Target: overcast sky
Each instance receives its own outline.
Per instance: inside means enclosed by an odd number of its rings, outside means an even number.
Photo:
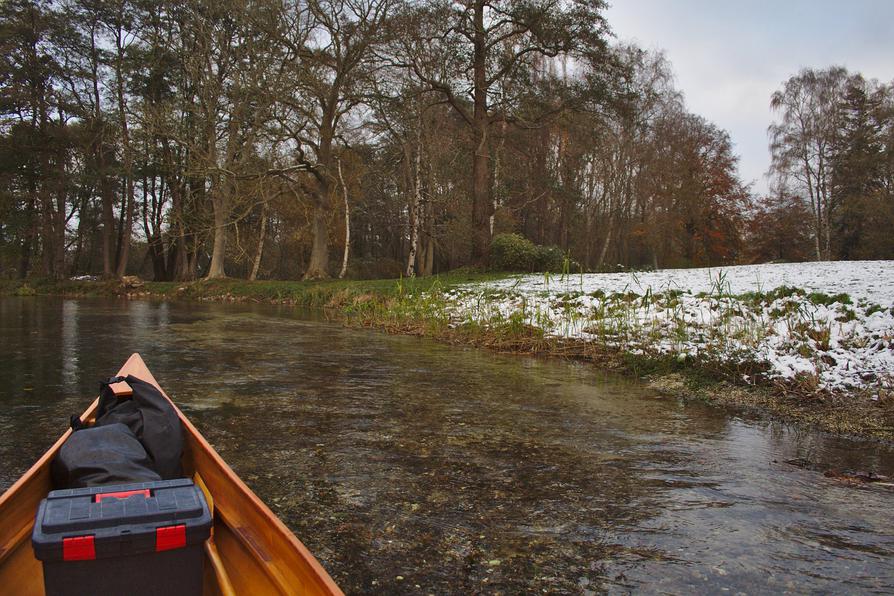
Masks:
[[[766,130],[772,119],[768,105],[771,93],[780,87],[783,81],[803,67],[822,68],[836,63],[886,82],[894,81],[894,0],[651,0],[608,0],[614,5],[606,12],[609,24],[620,41],[634,41],[646,49],[663,49],[672,64],[678,89],[684,92],[689,110],[703,116],[729,132],[739,156],[742,181],[753,182],[755,191],[765,192],[768,185],[764,175],[769,165]]]

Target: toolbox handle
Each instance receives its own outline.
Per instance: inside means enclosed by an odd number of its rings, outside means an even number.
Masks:
[[[107,498],[124,499],[134,495],[143,495],[143,497],[148,499],[151,496],[150,489],[138,489],[126,491],[106,493],[102,493],[95,495],[95,502],[98,503]]]

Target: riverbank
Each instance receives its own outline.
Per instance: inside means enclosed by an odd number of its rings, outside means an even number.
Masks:
[[[894,270],[889,263],[780,265],[620,274],[508,276],[460,272],[441,277],[396,280],[307,282],[220,280],[189,283],[68,281],[63,283],[4,283],[1,293],[22,295],[119,296],[135,299],[264,302],[323,310],[347,324],[428,337],[455,344],[472,345],[503,352],[572,358],[641,378],[665,395],[702,401],[742,412],[811,426],[833,433],[894,442],[894,322],[894,294],[889,287]]]

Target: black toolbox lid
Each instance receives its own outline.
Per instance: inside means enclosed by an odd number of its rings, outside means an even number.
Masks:
[[[42,561],[87,560],[169,550],[201,543],[210,536],[211,518],[203,492],[188,478],[51,491],[39,506],[32,535],[32,542],[36,557]]]

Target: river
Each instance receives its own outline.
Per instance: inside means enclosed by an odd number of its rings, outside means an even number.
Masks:
[[[894,583],[894,492],[879,486],[853,488],[821,474],[823,469],[862,470],[894,476],[894,449],[731,415],[704,405],[660,397],[640,383],[575,363],[501,355],[419,339],[346,328],[283,307],[35,298],[0,298],[0,489],[6,489],[65,429],[69,415],[81,412],[96,393],[98,378],[113,374],[132,352],[140,352],[160,383],[234,469],[289,526],[348,593],[687,593],[892,593]],[[784,463],[797,458],[811,461],[816,471]]]

